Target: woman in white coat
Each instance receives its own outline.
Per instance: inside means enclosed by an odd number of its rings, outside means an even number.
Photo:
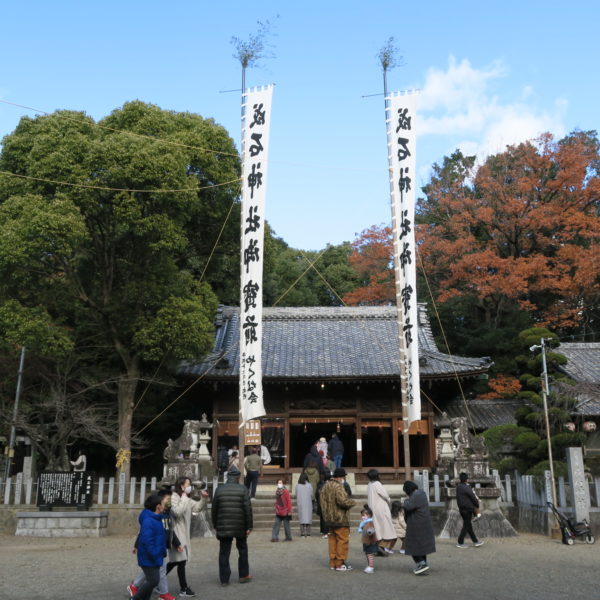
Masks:
[[[370,469],[367,474],[369,481],[367,489],[368,497],[368,504],[373,513],[373,518],[377,542],[381,550],[381,555],[394,554],[391,548],[397,537],[391,516],[391,499],[389,495],[382,484],[379,479],[379,472],[375,469]]]
[[[201,500],[194,500],[189,497],[192,491],[191,480],[186,477],[180,477],[176,481],[171,498],[171,513],[173,520],[173,529],[183,548],[183,552],[169,551],[169,562],[167,566],[167,574],[176,566],[180,587],[179,597],[192,597],[196,595],[188,585],[186,577],[186,565],[191,556],[191,526],[192,512],[198,512],[206,505],[207,492],[203,491]]]

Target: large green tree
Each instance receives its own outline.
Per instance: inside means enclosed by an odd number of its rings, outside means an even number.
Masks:
[[[222,234],[219,250],[206,269],[208,257],[226,216],[238,196],[239,160],[234,144],[224,128],[195,114],[170,112],[138,101],[123,105],[97,124],[85,113],[60,111],[48,116],[22,119],[14,132],[3,139],[0,170],[14,175],[0,175],[0,334],[6,346],[14,350],[23,343],[41,355],[59,361],[93,340],[94,361],[117,380],[118,416],[118,447],[124,457],[130,452],[136,392],[143,375],[166,367],[173,358],[199,359],[210,347],[217,299],[210,285],[227,301],[237,296],[237,241],[239,222],[236,209]],[[122,468],[129,475],[129,463],[126,459]]]

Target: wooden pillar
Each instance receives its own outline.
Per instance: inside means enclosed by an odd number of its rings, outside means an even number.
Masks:
[[[400,465],[399,454],[398,429],[398,419],[394,416],[392,419],[392,430],[393,434],[392,438],[393,444],[393,465],[394,469],[399,469]]]
[[[356,442],[357,468],[361,469],[363,468],[362,455],[362,418],[359,416],[357,416],[356,423]]]
[[[290,428],[289,413],[288,416],[285,420],[284,431],[284,452],[285,456],[284,461],[284,467],[286,470],[291,468],[290,465]]]
[[[429,463],[428,467],[431,468],[434,466],[436,460],[435,441],[435,436],[434,425],[433,414],[432,410],[430,410],[427,418],[428,422],[429,451]]]

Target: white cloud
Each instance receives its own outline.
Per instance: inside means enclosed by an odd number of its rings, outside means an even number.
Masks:
[[[477,154],[480,161],[486,156],[503,150],[506,145],[518,143],[538,136],[548,130],[558,136],[565,135],[563,120],[566,108],[566,100],[556,99],[550,109],[537,107],[533,86],[526,85],[511,98],[502,100],[493,94],[492,87],[496,81],[509,75],[509,69],[501,60],[479,69],[474,67],[467,58],[458,63],[454,57],[450,57],[446,71],[435,68],[428,69],[419,99],[419,135],[442,136],[448,139],[448,145],[451,151],[458,147],[466,153]]]

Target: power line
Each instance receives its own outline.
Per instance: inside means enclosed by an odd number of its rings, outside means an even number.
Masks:
[[[137,193],[181,193],[192,192],[224,186],[240,182],[242,178],[237,178],[233,180],[211,185],[179,189],[139,189],[119,188],[73,183],[25,175],[13,173],[12,172],[0,170],[0,174],[14,177],[22,179],[37,181],[72,187],[110,191]]]

